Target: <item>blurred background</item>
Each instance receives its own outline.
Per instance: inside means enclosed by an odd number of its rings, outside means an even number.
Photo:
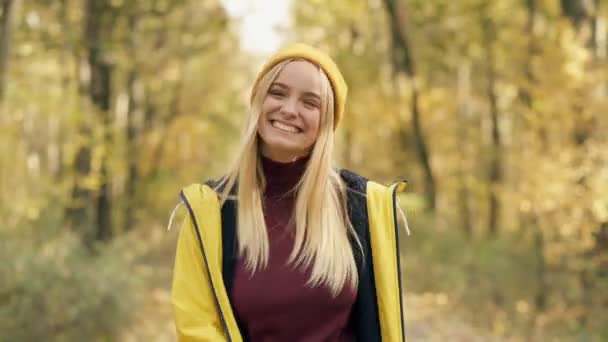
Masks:
[[[177,229],[167,230],[168,219],[182,186],[220,176],[233,156],[244,118],[250,86],[265,57],[285,44],[299,40],[319,47],[335,57],[350,87],[346,118],[337,135],[336,164],[386,184],[405,178],[411,183],[401,201],[410,222],[412,236],[401,238],[407,336],[410,341],[608,341],[608,0],[300,0],[286,1],[196,0],[0,0],[0,341],[175,341],[169,295]]]

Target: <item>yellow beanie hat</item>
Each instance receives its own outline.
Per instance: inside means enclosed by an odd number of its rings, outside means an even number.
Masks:
[[[262,76],[267,73],[270,69],[283,60],[291,58],[301,58],[309,61],[321,67],[330,81],[334,95],[334,114],[335,120],[334,125],[334,129],[337,127],[344,114],[344,111],[348,89],[345,81],[336,63],[325,53],[311,46],[302,43],[298,43],[289,46],[273,55],[258,74],[255,81],[252,89],[255,89]],[[250,97],[253,101],[253,90]]]

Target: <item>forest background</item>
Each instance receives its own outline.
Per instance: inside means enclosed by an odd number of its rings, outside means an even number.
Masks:
[[[338,132],[336,164],[386,184],[405,178],[411,183],[401,200],[413,233],[401,238],[407,336],[413,341],[608,341],[608,2],[603,0],[292,0],[278,32],[281,44],[302,40],[329,52],[340,66],[350,87],[346,118]],[[182,186],[221,175],[234,153],[246,111],[249,86],[267,54],[242,48],[261,40],[242,30],[243,18],[227,11],[229,3],[216,0],[0,0],[0,341],[110,341],[175,341],[169,296],[177,229],[166,232],[168,218]]]

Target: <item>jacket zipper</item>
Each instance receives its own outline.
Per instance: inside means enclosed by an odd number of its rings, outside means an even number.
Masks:
[[[220,306],[218,298],[211,274],[210,269],[200,234],[200,230],[193,210],[185,195],[182,190],[182,192],[180,192],[180,196],[186,205],[188,209],[191,219],[194,225],[202,256],[207,272],[216,307],[219,314],[222,325],[229,342],[232,341],[225,319],[224,314]]]
[[[397,193],[398,185],[394,187],[392,195],[393,213],[393,219],[395,230],[395,237],[397,264],[398,279],[399,299],[399,307],[401,330],[401,335],[402,341],[406,341],[405,337],[405,333],[403,309],[403,291],[401,277],[400,255],[399,244],[399,238],[397,214],[397,202],[396,197]]]

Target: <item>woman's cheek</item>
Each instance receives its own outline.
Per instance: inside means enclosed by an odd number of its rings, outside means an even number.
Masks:
[[[271,100],[267,98],[267,100],[266,98],[262,104],[261,110],[262,108],[262,113],[267,113],[269,108],[272,106],[272,100]]]
[[[262,105],[262,109],[265,111],[263,112],[267,112],[280,105],[280,101],[276,99],[271,96],[267,96],[263,102]]]

